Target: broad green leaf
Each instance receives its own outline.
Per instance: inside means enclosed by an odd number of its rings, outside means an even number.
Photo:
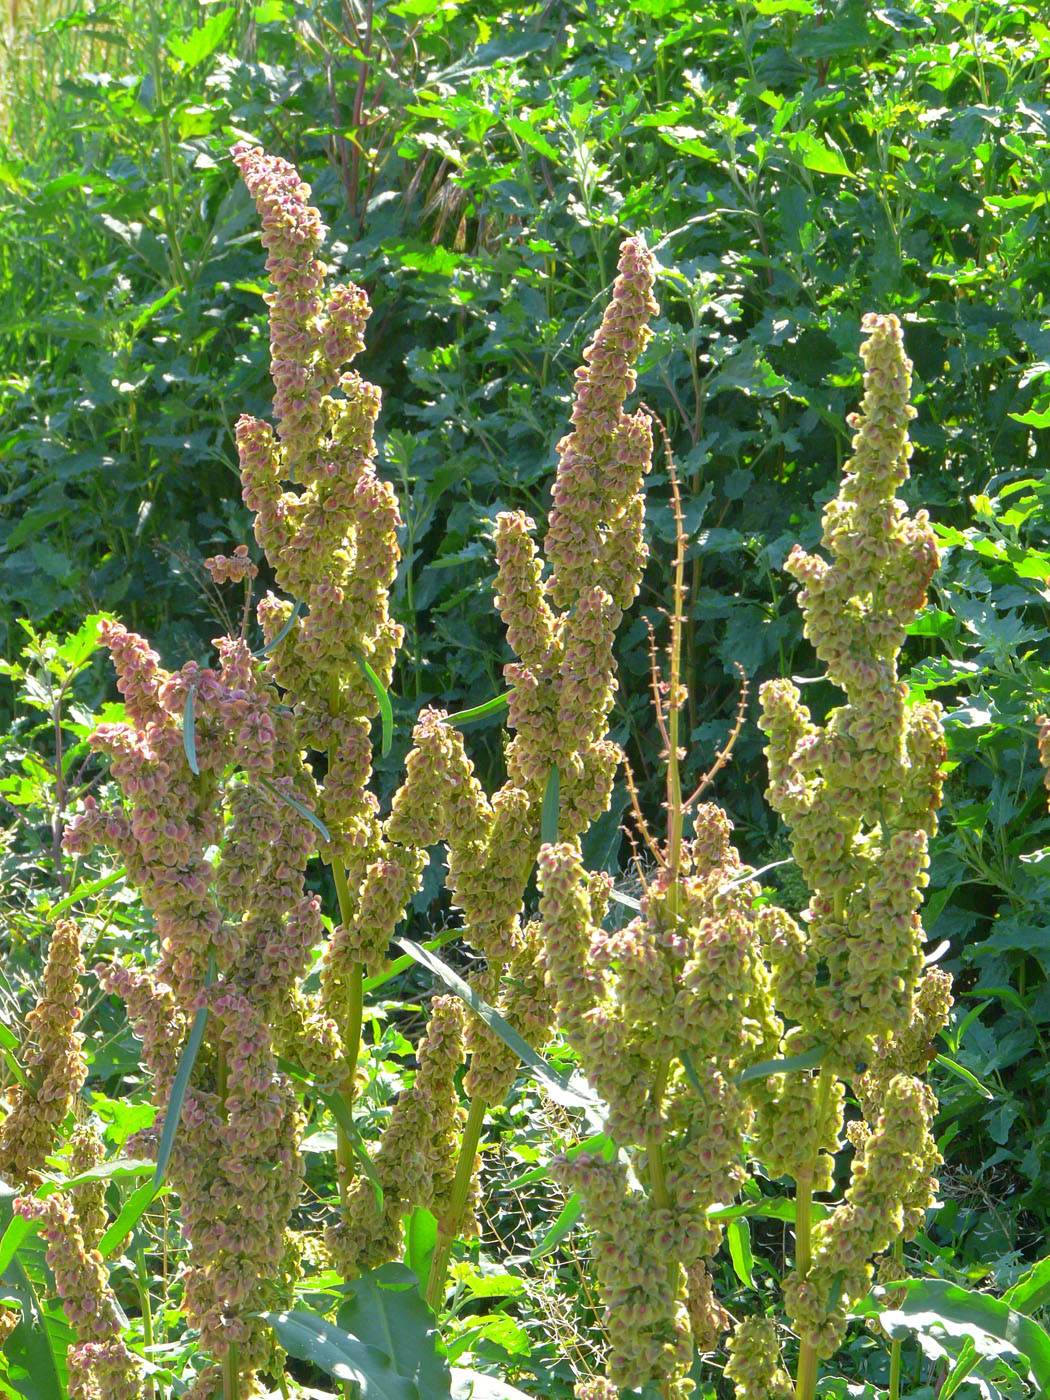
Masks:
[[[1019,1312],[1030,1314],[1050,1303],[1050,1255],[1035,1264],[1013,1285],[1003,1295],[1003,1301]]]
[[[939,1326],[957,1335],[970,1336],[975,1330],[1001,1342],[1024,1359],[1031,1380],[1043,1396],[1050,1395],[1050,1335],[1034,1320],[1014,1310],[1002,1300],[939,1279],[911,1279],[892,1286],[905,1291],[905,1298],[897,1308],[881,1308],[877,1300],[887,1290],[875,1289],[871,1298],[857,1305],[854,1311],[857,1315],[876,1316],[892,1339],[910,1331],[926,1332]]]
[[[409,1216],[406,1227],[406,1263],[418,1280],[428,1279],[437,1237],[437,1222],[434,1214],[424,1207],[417,1207]]]
[[[453,1400],[530,1400],[526,1393],[495,1376],[468,1369],[451,1367]]]
[[[571,1086],[490,1006],[456,973],[434,954],[405,938],[398,938],[397,942],[416,961],[426,967],[467,1004],[484,1023],[511,1048],[553,1100],[566,1106],[587,1108],[593,1111],[600,1109],[602,1103],[595,1095]]]
[[[304,1309],[282,1312],[262,1312],[255,1315],[271,1326],[279,1342],[290,1355],[313,1364],[335,1379],[352,1382],[357,1389],[358,1400],[419,1400],[419,1391],[411,1380],[395,1373],[387,1354],[363,1343],[320,1315]]]
[[[237,8],[234,4],[212,14],[202,26],[181,37],[169,34],[166,39],[166,45],[170,54],[177,62],[183,72],[191,70],[218,51],[223,44],[234,20]]]
[[[337,1313],[337,1324],[351,1336],[387,1356],[398,1375],[412,1381],[426,1400],[439,1400],[450,1395],[451,1378],[440,1335],[436,1328],[434,1315],[420,1295],[418,1280],[414,1271],[399,1263],[388,1263],[362,1274],[344,1286],[348,1297]]]
[[[46,1314],[39,1301],[36,1289],[17,1253],[9,1263],[3,1275],[3,1287],[17,1297],[23,1315],[4,1345],[4,1354],[15,1393],[29,1400],[66,1400],[66,1391],[62,1379],[66,1371],[63,1331],[68,1331]]]

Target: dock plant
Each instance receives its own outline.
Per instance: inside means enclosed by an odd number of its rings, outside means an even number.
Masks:
[[[674,463],[669,472],[677,535],[666,676],[654,665],[654,701],[666,775],[665,829],[654,836],[635,799],[643,891],[625,928],[608,919],[612,880],[584,865],[584,835],[607,810],[623,754],[610,737],[616,629],[637,596],[646,559],[643,484],[652,460],[654,415],[627,407],[655,312],[653,262],[641,238],[624,240],[608,306],[576,372],[570,431],[561,441],[545,534],[520,510],[495,520],[496,606],[507,632],[506,693],[481,710],[506,709],[505,782],[486,792],[455,714],[430,705],[417,714],[402,779],[384,811],[373,789],[373,745],[390,748],[391,694],[403,631],[389,609],[401,524],[396,493],[376,466],[380,390],[348,366],[364,348],[369,299],[354,283],[328,284],[322,221],[294,167],[243,142],[232,153],[259,213],[266,253],[274,422],[243,415],[235,426],[242,484],[262,561],[243,543],[206,561],[216,585],[245,591],[240,629],[216,639],[217,663],[166,669],[150,643],[111,618],[102,622],[125,714],[93,731],[119,796],[85,799],[64,840],[71,856],[103,845],[118,855],[153,924],[151,956],[98,965],[101,987],[124,1001],[157,1117],[130,1142],[176,1194],[187,1255],[180,1281],[184,1318],[197,1337],[188,1400],[250,1400],[271,1377],[289,1394],[283,1346],[318,1361],[355,1337],[294,1305],[304,1257],[322,1262],[349,1307],[406,1255],[406,1224],[432,1216],[430,1258],[412,1284],[428,1323],[445,1312],[456,1244],[477,1234],[478,1160],[488,1113],[503,1104],[525,1058],[544,1083],[565,1086],[535,1052],[562,1036],[589,1082],[604,1130],[552,1161],[550,1175],[584,1208],[610,1338],[606,1373],[579,1379],[580,1400],[612,1400],[623,1389],[685,1398],[697,1385],[697,1358],[717,1357],[739,1400],[812,1399],[819,1363],[842,1343],[849,1309],[878,1277],[893,1284],[932,1195],[934,1097],[921,1078],[951,1000],[946,977],[924,967],[919,911],[941,787],[943,747],[938,706],[910,705],[896,669],[907,626],[922,607],[937,553],[926,515],[910,516],[895,494],[907,477],[910,369],[894,317],[866,321],[865,394],[840,492],[824,511],[825,559],[796,549],[789,558],[810,643],[845,702],[817,722],[789,680],[761,688],[771,803],[790,829],[793,855],[812,896],[800,920],[774,905],[733,845],[731,821],[705,794],[732,741],[692,796],[681,787],[686,542]],[[22,1192],[17,1211],[37,1226],[77,1343],[69,1358],[69,1395],[132,1400],[145,1383],[119,1329],[101,1251],[107,1218],[93,1172],[102,1148],[87,1127],[71,1133],[69,1191],[43,1174],[85,1076],[75,1025],[80,965],[75,925],[59,923],[52,940],[31,1079],[0,1128],[0,1168]],[[362,1138],[369,996],[406,966],[391,957],[430,859],[442,859],[451,920],[470,968],[463,976],[409,939],[401,945],[442,980],[372,1141]],[[753,1165],[794,1184],[795,1244],[782,1295],[789,1333],[775,1309],[737,1318],[716,1296],[717,1254]],[[331,1197],[304,1210],[303,1128],[319,1103],[336,1121]],[[263,560],[272,584],[253,609],[262,640],[250,645],[253,585]],[[334,894],[326,919],[314,856]],[[415,1400],[416,1372],[390,1392]]]

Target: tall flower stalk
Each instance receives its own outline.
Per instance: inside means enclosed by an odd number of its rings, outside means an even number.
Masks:
[[[899,1073],[886,1073],[888,1047],[907,1035],[916,1017],[916,992],[923,974],[921,903],[943,777],[944,745],[938,704],[911,704],[897,667],[907,628],[922,608],[939,555],[925,511],[911,517],[896,492],[908,477],[911,370],[896,317],[868,316],[864,322],[864,399],[859,413],[850,416],[854,445],[838,495],[825,507],[823,542],[831,560],[795,548],[784,566],[799,581],[806,636],[846,701],[816,725],[792,681],[778,680],[763,685],[761,726],[768,736],[769,800],[790,828],[794,857],[812,894],[802,926],[783,916],[769,943],[778,1000],[798,1023],[790,1042],[797,1051],[819,1046],[823,1064],[816,1078],[814,1121],[821,1125],[807,1160],[794,1162],[798,1191],[796,1268],[785,1282],[785,1301],[801,1341],[797,1396],[811,1400],[820,1358],[832,1355],[844,1336],[846,1308],[868,1287],[872,1257],[915,1231],[932,1191],[930,1172],[939,1159],[930,1135],[935,1102],[912,1057],[899,1058]],[[839,1110],[826,1117],[829,1098],[844,1080],[853,1084],[866,1118],[848,1129],[855,1155],[843,1205],[809,1232],[811,1192],[830,1186],[826,1166],[842,1126]],[[948,1001],[941,995],[933,1029],[944,1023]],[[882,1065],[858,1076],[857,1065]]]

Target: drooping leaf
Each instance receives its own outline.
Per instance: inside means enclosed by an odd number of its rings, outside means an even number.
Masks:
[[[196,776],[200,776],[196,750],[195,733],[195,707],[196,685],[192,682],[188,689],[183,712],[183,747],[191,772]]]
[[[754,1258],[752,1252],[750,1230],[746,1216],[730,1219],[726,1227],[726,1237],[734,1272],[741,1283],[750,1288],[754,1288],[753,1275]]]
[[[739,1085],[755,1079],[768,1077],[774,1074],[797,1072],[817,1067],[821,1064],[827,1049],[819,1046],[811,1050],[794,1056],[761,1062],[750,1066],[735,1078],[735,1083]]]
[[[290,615],[273,639],[257,651],[252,653],[253,658],[260,659],[276,648],[282,642],[292,629],[303,611],[303,605],[301,600],[297,600]]]
[[[396,1373],[387,1354],[363,1343],[323,1316],[304,1309],[283,1312],[262,1312],[254,1315],[271,1325],[279,1342],[290,1355],[313,1364],[335,1379],[352,1382],[356,1388],[358,1400],[419,1400],[419,1391],[411,1380]]]
[[[256,775],[256,780],[270,792],[296,811],[318,831],[326,843],[331,843],[331,836],[325,824],[312,812],[295,798],[282,790],[260,775]]]
[[[393,714],[392,705],[387,691],[379,677],[360,651],[355,648],[353,653],[363,673],[369,682],[377,698],[380,708],[382,732],[381,745],[381,753],[384,757],[389,754],[392,742]]]
[[[349,1142],[360,1165],[373,1190],[377,1212],[382,1212],[384,1195],[382,1185],[350,1110],[342,1094],[337,1091],[329,1092],[313,1082],[310,1090],[329,1110]]]
[[[946,1055],[938,1054],[935,1058],[935,1062],[967,1083],[986,1099],[993,1100],[995,1096],[971,1071]]]
[[[452,969],[434,954],[405,938],[398,938],[397,942],[416,961],[426,967],[467,1004],[476,1015],[517,1054],[520,1060],[553,1100],[566,1106],[587,1108],[593,1112],[601,1108],[601,1101],[594,1095],[572,1086],[562,1077],[486,1002]]]
[[[1033,1319],[1013,1309],[1004,1301],[940,1279],[909,1279],[893,1285],[894,1289],[904,1289],[905,1297],[897,1307],[886,1309],[877,1301],[887,1291],[880,1288],[853,1309],[858,1316],[876,1316],[891,1338],[904,1336],[910,1331],[926,1332],[940,1327],[952,1334],[967,1337],[978,1331],[1023,1358],[1030,1379],[1042,1396],[1050,1395],[1050,1335]]]
[[[113,1221],[105,1231],[97,1247],[103,1259],[109,1258],[121,1245],[153,1202],[168,1189],[162,1185],[158,1188],[155,1180],[150,1180],[137,1188],[129,1197]]]
[[[209,1013],[208,1007],[203,1007],[196,1012],[185,1046],[182,1050],[166,1108],[159,1143],[153,1185],[158,1188],[163,1180],[173,1147],[183,1104],[197,1056],[203,1041]],[[209,985],[215,980],[215,962],[212,954],[204,985]]]

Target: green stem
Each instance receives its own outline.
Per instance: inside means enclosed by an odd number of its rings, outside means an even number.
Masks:
[[[143,1338],[146,1350],[150,1351],[154,1344],[154,1334],[150,1293],[150,1276],[146,1266],[143,1248],[139,1248],[136,1253],[136,1280],[141,1316]],[[145,1390],[146,1400],[153,1400],[154,1390],[152,1378],[147,1376]]]
[[[902,1362],[902,1340],[898,1338],[891,1343],[888,1400],[899,1400],[900,1394],[901,1366]],[[893,1246],[893,1255],[896,1262],[903,1263],[903,1239],[899,1235]]]
[[[448,1208],[439,1219],[436,1242],[426,1289],[426,1302],[437,1313],[444,1297],[447,1272],[453,1244],[461,1226],[473,1175],[475,1159],[488,1105],[485,1099],[476,1098],[471,1100],[467,1121],[464,1128],[459,1157]]]
[[[238,1347],[233,1343],[222,1361],[222,1400],[239,1400],[239,1369]]]
[[[811,1226],[813,1183],[819,1146],[808,1171],[799,1175],[796,1184],[796,1206],[795,1211],[796,1241],[795,1270],[800,1278],[805,1278],[810,1269],[812,1260]],[[817,1358],[815,1348],[804,1342],[800,1349],[796,1381],[796,1400],[813,1400],[817,1376]],[[826,1113],[834,1077],[825,1066],[820,1073],[817,1098],[816,1121],[818,1132]]]

